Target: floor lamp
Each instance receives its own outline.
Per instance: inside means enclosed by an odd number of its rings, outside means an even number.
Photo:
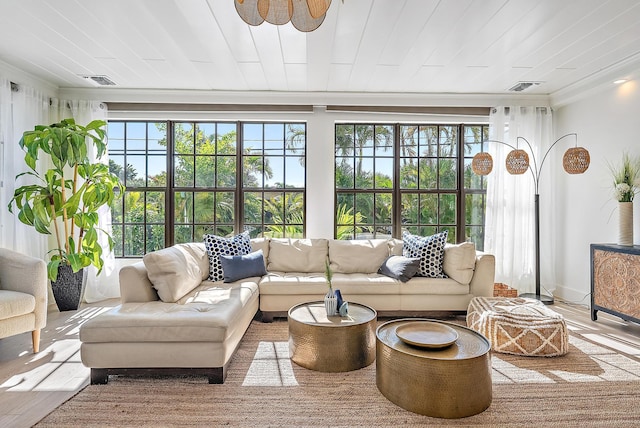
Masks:
[[[491,142],[501,144],[513,148],[506,157],[505,168],[511,175],[520,175],[529,170],[533,176],[535,193],[534,197],[535,207],[535,293],[524,293],[519,296],[534,298],[546,304],[554,304],[553,296],[542,295],[540,281],[540,249],[539,216],[539,181],[542,168],[552,148],[563,139],[571,136],[575,137],[576,142],[575,147],[568,148],[563,157],[563,169],[570,174],[582,174],[588,169],[590,162],[590,154],[585,148],[577,146],[577,133],[570,133],[558,138],[545,153],[542,162],[538,165],[531,144],[523,137],[517,137],[516,144],[521,140],[525,142],[531,154],[533,165],[530,164],[528,152],[501,141],[495,140],[484,140],[482,144]],[[472,160],[472,170],[479,175],[487,175],[493,170],[493,160],[490,154],[485,152],[478,152]]]

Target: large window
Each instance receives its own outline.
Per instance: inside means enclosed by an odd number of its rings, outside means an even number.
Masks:
[[[115,256],[138,256],[154,250],[164,248],[167,236],[166,230],[167,178],[167,140],[166,123],[144,122],[110,122],[108,126],[108,143],[110,171],[118,175],[127,188],[121,198],[115,201],[112,211],[113,237],[115,242]]]
[[[392,198],[394,171],[394,155],[395,127],[390,125],[371,125],[341,124],[336,126],[336,162],[335,175],[336,197],[336,237],[340,239],[392,236],[392,213],[394,205]]]
[[[305,189],[305,167],[306,133],[304,124],[262,123],[244,123],[242,132],[243,148],[243,175],[242,180],[244,227],[251,231],[251,236],[288,237],[304,237]]]
[[[484,229],[485,182],[483,178],[474,174],[471,168],[471,159],[482,147],[482,141],[487,138],[488,126],[482,125],[337,124],[336,129],[335,155],[336,197],[336,237],[340,239],[400,236],[403,229],[416,234],[429,235],[447,229],[450,242],[472,241],[482,249]]]
[[[191,122],[173,122],[110,121],[108,127],[110,167],[123,181],[127,190],[112,208],[114,238],[116,242],[115,254],[120,257],[137,257],[175,243],[201,241],[203,233],[211,233],[224,236],[249,229],[251,236],[294,237],[304,236],[305,202],[305,185],[306,125],[299,123]]]
[[[237,159],[236,123],[207,123],[179,122],[172,123],[174,140],[172,175],[172,207],[174,231],[173,243],[201,241],[203,234],[210,233],[224,236],[233,233],[235,227]]]

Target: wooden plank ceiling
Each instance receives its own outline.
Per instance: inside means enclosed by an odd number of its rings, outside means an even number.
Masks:
[[[236,13],[233,0],[1,0],[0,5],[0,60],[63,88],[93,87],[82,75],[107,75],[119,88],[254,91],[309,91],[395,93],[504,93],[519,81],[542,82],[526,91],[532,94],[550,94],[625,64],[640,64],[640,2],[631,0],[333,0],[323,24],[313,33],[301,33],[288,24],[279,27],[266,23],[256,27],[247,26]]]

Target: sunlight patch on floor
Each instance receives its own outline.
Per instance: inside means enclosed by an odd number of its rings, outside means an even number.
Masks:
[[[293,372],[292,362],[289,357],[289,349],[288,342],[259,342],[256,352],[242,385],[245,386],[297,386],[298,384]]]
[[[578,350],[572,352],[581,352],[599,367],[599,373],[593,374],[577,371],[573,373],[562,369],[562,357],[553,357],[557,363],[557,369],[545,371],[550,375],[569,383],[612,381],[640,381],[640,362],[621,354],[615,352],[611,348],[631,354],[637,354],[638,350],[610,339],[602,335],[590,334],[584,334],[584,336],[595,342],[601,343],[607,347],[600,346],[589,341],[570,336],[570,343]],[[553,383],[557,381],[548,376],[544,372],[528,369],[503,361],[495,352],[492,356],[492,378],[494,384],[507,383]],[[526,358],[543,358],[541,357],[522,357]]]
[[[640,363],[622,355],[616,354],[604,354],[591,357],[591,359],[599,365],[603,372],[597,375],[591,375],[584,373],[573,373],[560,370],[552,370],[551,373],[568,382],[587,382],[610,381],[640,381]]]
[[[74,391],[80,389],[89,378],[90,370],[80,362],[79,341],[70,339],[57,341],[37,354],[25,364],[22,371],[12,376],[3,383],[0,388],[10,392],[37,391]]]
[[[640,351],[637,347],[628,345],[616,340],[600,334],[583,333],[582,335],[586,338],[592,341],[603,345],[616,350],[620,352],[626,353],[630,355],[640,355]]]
[[[494,355],[492,357],[492,383],[496,384],[507,383],[523,384],[524,383],[555,383],[554,380],[534,370],[526,369],[517,366],[502,360]]]

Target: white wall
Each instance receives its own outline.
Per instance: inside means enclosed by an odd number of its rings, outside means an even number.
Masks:
[[[583,304],[590,304],[590,243],[616,243],[618,235],[617,204],[612,196],[612,180],[608,163],[619,164],[624,150],[633,155],[640,155],[640,136],[638,125],[640,114],[640,81],[631,81],[618,86],[612,85],[587,98],[559,108],[554,117],[558,136],[572,131],[578,133],[579,145],[588,149],[591,156],[591,165],[584,175],[557,174],[558,191],[555,196],[558,237],[545,237],[556,241],[556,263],[557,283],[555,295],[571,301],[578,301]],[[640,242],[640,195],[634,202],[634,242],[637,246]],[[542,233],[541,239],[546,239]]]

